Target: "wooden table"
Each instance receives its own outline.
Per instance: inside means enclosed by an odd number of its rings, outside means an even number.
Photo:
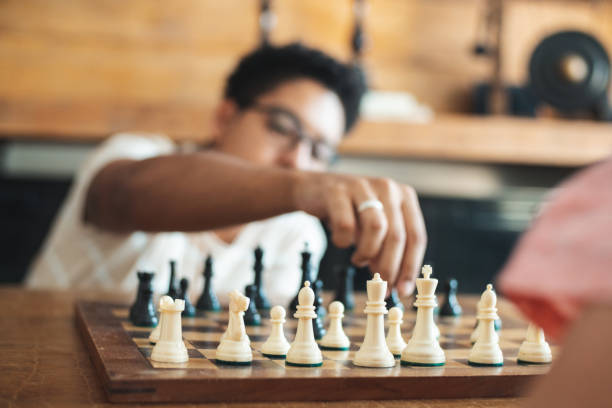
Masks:
[[[0,385],[0,407],[98,407],[102,406],[117,407],[125,406],[107,402],[91,362],[75,326],[74,303],[76,299],[101,299],[126,300],[124,296],[99,293],[74,293],[66,291],[33,291],[15,287],[0,287]],[[517,407],[521,405],[522,398],[503,399],[426,400],[412,401],[395,401],[311,402],[240,404],[202,404],[206,407],[315,407],[423,407]],[[124,407],[140,407],[149,405],[128,404]],[[193,404],[185,405],[169,404],[165,406],[194,406]]]

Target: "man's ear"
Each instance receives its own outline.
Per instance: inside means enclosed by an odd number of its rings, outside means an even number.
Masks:
[[[224,99],[219,103],[215,109],[213,118],[212,135],[214,141],[219,141],[226,132],[236,114],[238,113],[239,109],[237,105],[234,101],[228,99]]]

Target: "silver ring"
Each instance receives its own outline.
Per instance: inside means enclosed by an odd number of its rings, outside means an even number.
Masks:
[[[380,200],[374,199],[370,200],[368,200],[361,203],[358,207],[358,212],[361,212],[367,209],[373,208],[374,209],[381,210],[382,212],[383,208],[383,204]]]

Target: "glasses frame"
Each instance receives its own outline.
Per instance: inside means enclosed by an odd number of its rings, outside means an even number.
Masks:
[[[282,136],[292,138],[288,151],[295,149],[301,143],[306,143],[309,148],[311,159],[315,161],[329,165],[333,163],[337,160],[337,153],[334,147],[324,141],[316,139],[308,133],[299,117],[289,109],[281,106],[256,103],[249,107],[251,109],[257,112],[267,114],[268,118],[266,122],[268,129]],[[282,114],[289,118],[295,127],[295,132],[284,132],[277,128],[273,127],[270,123],[270,116],[268,116],[274,114]],[[330,152],[329,158],[321,158],[322,154],[320,152],[326,150]]]

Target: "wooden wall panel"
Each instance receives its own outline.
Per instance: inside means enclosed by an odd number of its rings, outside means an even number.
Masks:
[[[178,138],[199,139],[206,135],[209,115],[221,93],[224,79],[239,57],[257,44],[257,0],[182,0],[176,1],[146,0],[3,0],[0,4],[0,135],[29,135],[46,134],[72,137],[99,138],[113,131],[128,129],[162,131]],[[486,79],[490,70],[488,62],[471,55],[478,20],[486,0],[370,0],[366,28],[371,43],[365,59],[374,89],[408,91],[440,113],[466,112],[470,91],[475,82]],[[568,25],[592,28],[608,42],[612,37],[612,8],[607,1],[552,1],[506,0],[504,70],[510,83],[523,81],[526,60],[535,42],[545,31]],[[352,22],[352,0],[274,0],[273,4],[278,16],[278,25],[273,33],[273,41],[280,43],[297,40],[322,48],[339,58],[348,58]]]

